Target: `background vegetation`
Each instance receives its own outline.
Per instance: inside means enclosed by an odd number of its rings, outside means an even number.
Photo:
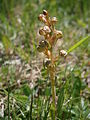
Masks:
[[[58,23],[55,27],[63,32],[63,39],[56,44],[55,49],[55,54],[57,54],[57,48],[61,50],[62,49],[67,50],[81,39],[90,34],[90,1],[88,0],[0,0],[0,120],[50,120],[50,116],[51,116],[50,112],[51,94],[51,90],[49,78],[47,71],[43,68],[43,60],[44,56],[42,54],[38,53],[36,48],[39,42],[43,38],[38,35],[38,28],[42,25],[38,20],[38,16],[44,8],[49,11],[50,16],[56,16],[58,19]],[[56,83],[56,93],[58,98],[58,102],[57,109],[58,109],[57,116],[58,116],[57,120],[89,120],[90,118],[90,59],[89,61],[90,53],[90,37],[87,41],[78,48],[68,55],[66,59],[62,58],[57,62]]]

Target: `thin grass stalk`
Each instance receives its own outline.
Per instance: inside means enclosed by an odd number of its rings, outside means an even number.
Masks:
[[[10,109],[9,104],[10,94],[9,81],[8,82],[8,120],[10,120]]]
[[[33,99],[33,95],[32,93],[31,99],[30,110],[29,116],[29,120],[32,120],[32,111]]]
[[[49,71],[50,71],[50,77],[51,85],[52,99],[52,114],[53,112],[52,116],[52,120],[55,120],[55,109],[56,111],[55,98],[56,94],[55,89],[55,69],[54,65],[53,60],[52,47],[51,49],[51,62],[52,64]]]

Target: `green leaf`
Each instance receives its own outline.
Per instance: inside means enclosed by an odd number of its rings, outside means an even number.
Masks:
[[[64,100],[64,87],[62,87],[59,93],[59,95],[57,105],[58,118],[61,118],[62,110],[62,108]]]
[[[88,36],[82,39],[70,48],[67,52],[67,54],[68,54],[78,47],[86,41],[90,36]]]

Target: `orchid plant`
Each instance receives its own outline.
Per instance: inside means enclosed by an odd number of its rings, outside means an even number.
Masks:
[[[55,45],[58,39],[60,39],[64,36],[63,35],[61,31],[56,29],[55,26],[55,25],[57,22],[58,21],[56,17],[53,17],[51,18],[46,10],[43,10],[43,13],[38,16],[40,17],[38,17],[40,21],[44,23],[44,26],[39,29],[39,34],[43,36],[44,38],[44,40],[40,41],[38,47],[37,45],[37,49],[39,52],[43,52],[44,53],[46,57],[44,61],[44,65],[45,67],[49,72],[50,79],[51,83],[52,97],[52,103],[51,107],[52,113],[52,119],[54,120],[56,119],[55,115],[56,109],[56,102],[55,97],[56,99],[55,83],[55,62],[59,59],[60,55],[65,57],[67,54],[67,52],[63,50],[60,51],[57,57],[54,56],[53,51]]]

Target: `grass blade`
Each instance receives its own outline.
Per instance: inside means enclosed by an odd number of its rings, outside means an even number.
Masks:
[[[62,108],[64,100],[64,87],[62,87],[59,93],[59,95],[57,105],[58,118],[61,118],[62,112]]]
[[[82,42],[85,42],[90,36],[88,36],[82,39],[70,48],[67,52],[67,54],[68,54],[78,47],[82,44],[84,43]]]

